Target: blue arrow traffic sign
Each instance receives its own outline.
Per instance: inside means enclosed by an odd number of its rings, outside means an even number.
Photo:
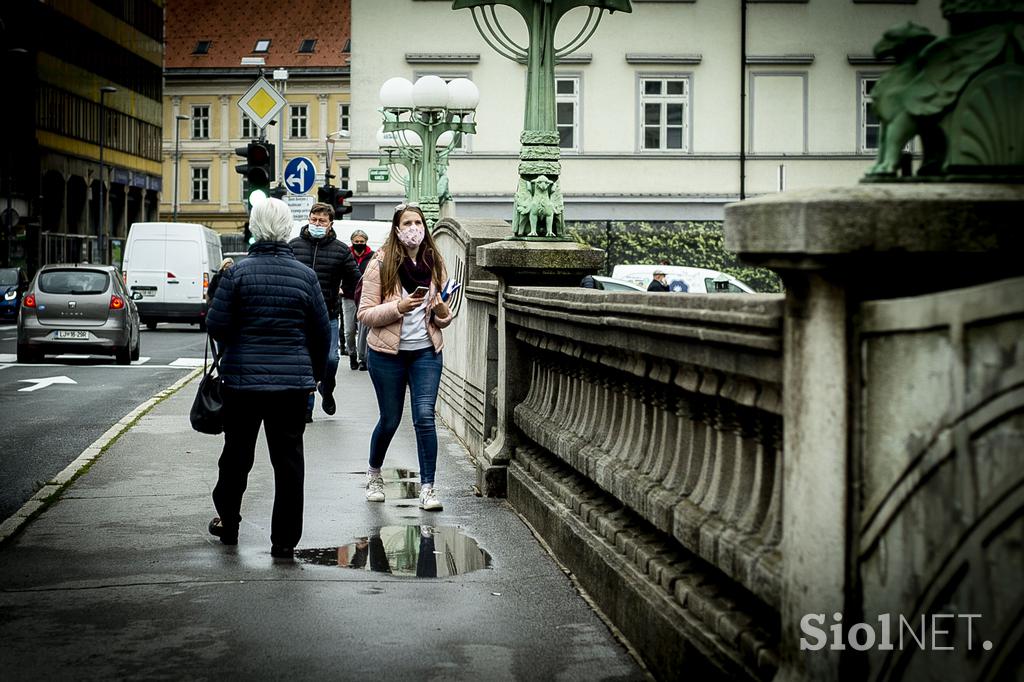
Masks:
[[[306,194],[314,185],[317,171],[313,163],[309,158],[303,157],[297,157],[288,162],[285,169],[284,178],[284,183],[289,192],[296,194]]]

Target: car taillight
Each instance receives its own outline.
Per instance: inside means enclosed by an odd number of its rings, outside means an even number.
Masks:
[[[109,308],[116,310],[121,309],[125,307],[125,303],[123,298],[118,295],[112,295],[110,301]]]
[[[23,306],[29,308],[36,308],[36,299],[34,294],[29,294],[24,297]]]
[[[209,283],[209,273],[205,272],[203,274],[203,286],[204,290],[208,289]]]
[[[123,274],[123,282],[126,286],[127,284],[127,274],[126,270]]]

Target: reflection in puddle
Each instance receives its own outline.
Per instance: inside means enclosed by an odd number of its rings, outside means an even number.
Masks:
[[[490,555],[459,528],[451,526],[406,525],[382,527],[369,536],[360,538],[353,543],[339,547],[303,549],[295,549],[295,560],[306,563],[380,572],[406,577],[448,577],[490,567]]]

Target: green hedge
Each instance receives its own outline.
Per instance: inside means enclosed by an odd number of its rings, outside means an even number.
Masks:
[[[605,250],[607,255],[603,274],[610,276],[614,266],[621,264],[655,264],[663,262],[673,265],[707,268],[728,273],[743,281],[756,291],[763,293],[782,292],[781,279],[770,270],[740,264],[732,252],[725,250],[723,229],[721,221],[628,222],[622,221],[602,221],[596,222],[568,221],[568,233],[577,242]]]

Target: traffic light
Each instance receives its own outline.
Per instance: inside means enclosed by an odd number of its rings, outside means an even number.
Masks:
[[[352,208],[348,201],[354,193],[350,190],[340,188],[335,190],[332,205],[334,211],[335,217],[340,219],[341,216],[352,212]]]
[[[251,208],[255,192],[261,192],[264,198],[270,195],[270,183],[274,175],[274,161],[275,149],[273,144],[263,141],[249,142],[245,147],[236,148],[235,153],[245,158],[246,163],[237,165],[234,169],[246,179],[245,198]]]
[[[340,216],[351,213],[352,207],[347,203],[354,193],[350,190],[335,187],[328,185],[318,187],[317,194],[317,198],[318,202],[329,204],[333,208],[335,218],[340,220]]]

